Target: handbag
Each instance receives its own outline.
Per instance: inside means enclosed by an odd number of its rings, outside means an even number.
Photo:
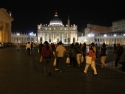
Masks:
[[[42,56],[41,56],[39,61],[42,62]]]
[[[81,63],[85,62],[84,61],[84,58],[82,54],[81,59]]]
[[[53,66],[56,66],[56,57],[54,60]]]
[[[39,50],[38,48],[38,52],[39,54]]]
[[[91,64],[92,60],[92,57],[87,56],[86,58],[86,62],[87,64]]]
[[[66,62],[68,65],[70,63],[70,59],[71,58],[67,57]]]

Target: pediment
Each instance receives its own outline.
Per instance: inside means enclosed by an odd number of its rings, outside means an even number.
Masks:
[[[13,18],[8,14],[4,8],[0,8],[0,18],[5,19],[12,21],[13,21]]]

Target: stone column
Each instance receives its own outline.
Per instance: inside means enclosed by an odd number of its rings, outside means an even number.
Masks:
[[[51,44],[53,41],[53,31],[51,34]]]
[[[62,41],[64,44],[64,40],[63,33],[61,33],[62,37]]]
[[[6,34],[5,36],[6,28],[6,23],[3,23],[3,40],[2,38],[3,42],[7,42],[5,40]]]
[[[11,24],[8,24],[8,41],[11,42]]]
[[[45,33],[42,33],[43,37],[42,43],[43,42],[44,44],[45,40]]]
[[[53,38],[53,43],[55,41],[54,36],[54,31],[52,36]]]
[[[2,43],[2,31],[3,31],[2,27],[3,25],[1,21],[0,24],[0,28],[1,26],[0,34],[1,38],[0,36],[0,40]]]

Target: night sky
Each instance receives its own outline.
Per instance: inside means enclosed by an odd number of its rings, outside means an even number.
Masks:
[[[87,23],[95,24],[97,25],[110,26],[112,25],[112,21],[120,20],[125,18],[125,1],[123,0],[1,0],[0,4],[0,8],[3,8],[7,9],[7,12],[11,11],[12,12],[12,16],[14,19],[14,21],[12,23],[12,32],[27,32],[27,33],[32,31],[35,32],[37,31],[37,25],[41,23],[44,24],[49,24],[50,21],[54,16],[56,10],[58,14],[58,16],[62,21],[64,25],[66,25],[68,16],[69,16],[71,23],[71,24],[75,24],[78,26],[78,30],[81,31],[86,27]]]

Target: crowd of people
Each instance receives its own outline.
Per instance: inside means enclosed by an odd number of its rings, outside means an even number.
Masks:
[[[92,74],[97,75],[96,62],[96,58],[100,56],[101,68],[106,68],[106,64],[105,63],[106,59],[107,47],[105,43],[102,44],[101,47],[96,47],[98,46],[93,43],[86,45],[86,43],[80,44],[78,42],[74,43],[73,42],[67,50],[61,41],[55,45],[56,44],[51,43],[50,45],[46,40],[42,45],[42,41],[39,45],[39,49],[38,49],[41,56],[43,65],[44,73],[45,76],[51,76],[51,64],[52,60],[56,59],[56,61],[55,70],[61,72],[63,71],[63,62],[65,62],[64,56],[67,55],[67,59],[68,58],[70,59],[70,63],[69,61],[68,66],[69,66],[73,65],[76,69],[77,66],[78,68],[81,67],[81,63],[82,63],[86,64],[84,68],[83,69],[83,73],[85,73],[86,74],[88,69],[90,65],[94,72],[94,73]],[[125,50],[123,46],[121,46],[119,42],[116,45],[115,43],[112,51],[115,59],[115,67],[117,68],[119,62],[123,65],[122,70],[123,71],[125,71]],[[85,57],[91,57],[91,63],[88,64],[86,61],[87,58]],[[27,50],[30,56],[30,47],[28,42],[27,44]],[[83,57],[83,61],[81,61],[81,57]]]

